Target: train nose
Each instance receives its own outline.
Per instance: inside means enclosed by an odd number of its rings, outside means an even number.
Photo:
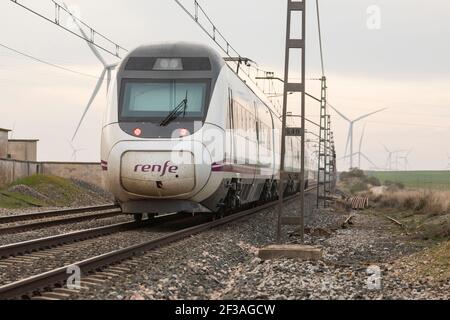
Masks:
[[[183,151],[175,153],[170,151],[164,152],[137,152],[131,151],[124,154],[122,158],[122,164],[121,168],[122,176],[122,183],[124,188],[131,193],[153,197],[166,197],[177,196],[190,193],[195,189],[196,183],[196,171],[194,155],[192,153]]]
[[[204,162],[204,150],[203,146],[195,148],[188,148],[186,146],[173,150],[163,150],[164,148],[158,150],[147,150],[127,151],[122,154],[120,167],[122,187],[129,193],[145,197],[156,198],[180,198],[189,196],[203,188],[209,178],[211,166]],[[165,149],[169,146],[166,144]]]

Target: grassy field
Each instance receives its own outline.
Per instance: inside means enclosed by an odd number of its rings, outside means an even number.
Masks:
[[[399,172],[401,171],[383,172],[373,172],[367,172],[368,175],[377,177],[382,182],[388,181],[397,182],[403,183],[406,187],[411,188],[417,188],[439,190],[450,190],[450,171],[407,171]]]

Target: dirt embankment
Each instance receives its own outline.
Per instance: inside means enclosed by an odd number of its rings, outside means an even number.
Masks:
[[[34,207],[74,207],[87,206],[107,203],[111,203],[113,200],[111,195],[97,187],[81,181],[52,176],[40,175],[36,175],[23,179],[19,180],[8,187],[0,191],[0,208],[12,209],[16,209]]]

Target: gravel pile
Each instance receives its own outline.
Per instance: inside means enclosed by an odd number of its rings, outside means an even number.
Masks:
[[[340,229],[348,214],[336,213],[328,210],[307,218],[307,222],[310,233],[306,235],[306,243],[323,246],[325,256],[321,262],[304,262],[292,260],[261,261],[257,256],[258,249],[274,241],[274,224],[276,215],[273,209],[252,217],[221,228],[209,231],[160,249],[157,253],[150,253],[146,256],[137,258],[123,265],[131,269],[130,273],[114,278],[98,288],[92,288],[70,298],[83,299],[428,299],[432,298],[449,299],[450,282],[405,281],[393,268],[394,262],[399,258],[422,249],[420,245],[412,244],[390,223],[382,218],[361,214],[354,219],[354,225],[346,229]],[[374,285],[377,281],[369,282],[368,267],[374,265],[380,268],[381,276],[380,287],[369,288],[369,284]],[[298,242],[294,231],[290,238],[290,242]],[[296,211],[295,205],[291,203],[290,210]]]
[[[85,199],[76,199],[81,203],[92,205],[97,205],[114,202],[114,196],[110,193],[103,189],[95,185],[76,179],[71,179],[72,182],[83,191],[82,195]]]
[[[59,203],[58,201],[60,201],[71,208],[83,207],[110,204],[114,203],[114,198],[112,194],[96,186],[80,180],[70,179],[74,190],[76,190],[76,197],[69,203],[67,203],[66,195],[62,193],[59,187],[55,185],[49,184],[45,186],[45,194],[36,190],[29,186],[23,185],[17,185],[10,187],[7,191],[12,193],[16,193],[31,197],[45,202],[49,207],[37,207],[33,206],[23,208],[15,209],[0,208],[0,217],[3,216],[15,215],[53,210],[60,210],[65,208],[59,207],[50,207]]]
[[[16,185],[6,190],[9,192],[13,193],[17,193],[32,197],[36,199],[47,201],[50,201],[50,199],[46,196],[42,194],[28,186],[24,185]]]

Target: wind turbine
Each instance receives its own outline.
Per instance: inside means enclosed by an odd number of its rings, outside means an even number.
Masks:
[[[13,140],[14,138],[15,130],[16,126],[16,122],[14,122],[12,128],[10,136],[10,139]]]
[[[111,74],[114,69],[118,66],[118,63],[112,64],[108,64],[104,58],[102,57],[97,49],[90,41],[86,40],[87,44],[93,53],[103,66],[103,70],[100,75],[99,79],[84,111],[71,140],[73,143],[83,122],[85,117],[97,95],[105,79],[105,75],[107,78],[107,91],[108,91],[111,79]],[[85,39],[89,39],[86,33],[80,25],[78,20],[73,14],[65,3],[63,3],[64,6],[70,14],[73,21],[78,28]]]
[[[388,156],[386,164],[386,169],[390,171],[392,171],[392,159],[393,155],[397,152],[390,151],[390,149],[386,147],[388,146],[383,145],[383,146],[388,154]]]
[[[377,170],[381,168],[373,162],[368,156],[361,152],[357,152],[352,155],[355,157],[357,157],[357,155],[360,159],[363,158],[369,163],[373,166],[372,168]],[[343,157],[338,160],[341,160],[346,159],[350,157],[350,155]],[[360,160],[359,160],[360,162],[362,161]],[[360,167],[361,169],[361,166]]]
[[[379,169],[379,167],[366,155],[362,152],[363,139],[364,139],[366,128],[366,124],[363,129],[363,131],[360,140],[359,146],[359,150],[358,152],[353,154],[353,156],[358,156],[359,158],[359,169],[363,168],[362,167],[362,158],[363,158],[372,165],[374,169]],[[351,155],[347,155],[340,159],[340,160],[349,158],[350,156]]]
[[[362,116],[353,120],[351,120],[343,114],[333,106],[331,104],[327,103],[333,110],[345,120],[349,122],[349,132],[347,140],[346,148],[345,153],[347,156],[348,149],[350,145],[350,156],[349,154],[350,162],[350,167],[353,168],[353,163],[354,163],[353,159],[354,155],[353,146],[353,142],[354,124],[358,122],[373,115],[381,112],[389,108],[384,108],[368,114]]]
[[[447,154],[448,160],[448,164],[447,169],[450,169],[450,155],[448,152]]]
[[[77,160],[77,156],[78,152],[86,150],[84,149],[76,149],[73,144],[72,141],[68,140],[68,143],[70,147],[72,150],[71,160],[74,162],[78,161]]]
[[[400,160],[404,161],[403,162],[405,172],[406,171],[408,170],[409,164],[409,157],[413,150],[413,149],[408,150],[410,151],[403,151],[405,152],[407,152],[402,156],[397,156],[397,163]],[[398,163],[397,166],[399,166]],[[402,151],[398,151],[401,152],[402,152]]]
[[[359,167],[361,170],[361,162],[362,150],[363,140],[364,138],[367,125],[367,123],[366,123],[363,128],[362,134],[360,139],[359,148]]]
[[[396,155],[396,168],[398,171],[399,163],[399,159],[400,159],[398,155],[401,152],[406,152],[403,150],[398,150],[392,151],[384,145],[383,146],[388,154],[387,162],[386,167],[387,170],[392,171],[392,168],[393,156]]]

